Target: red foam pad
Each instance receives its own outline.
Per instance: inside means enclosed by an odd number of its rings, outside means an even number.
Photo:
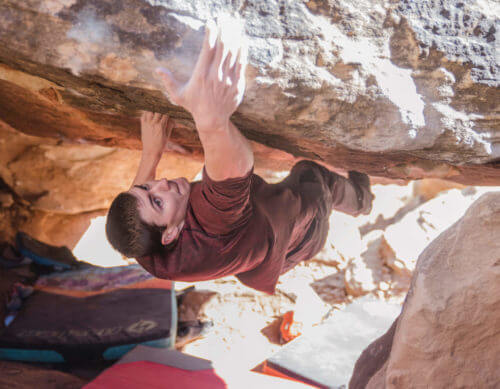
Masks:
[[[115,365],[105,371],[94,380],[85,386],[84,389],[141,389],[145,388],[156,389],[164,388],[175,389],[198,388],[215,389],[227,388],[225,381],[217,375],[214,369],[197,370],[195,371],[182,369],[147,361],[139,361],[128,363]]]

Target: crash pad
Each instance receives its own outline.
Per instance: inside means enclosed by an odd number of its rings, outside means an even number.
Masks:
[[[247,388],[270,389],[303,389],[309,386],[257,373],[246,371],[227,370],[216,368],[211,361],[199,358],[175,350],[159,349],[142,346],[137,346],[116,363],[102,373],[94,380],[86,385],[83,389],[140,389],[144,388],[161,389],[211,389],[232,388],[243,389]]]
[[[160,347],[169,347],[174,345],[177,319],[175,292],[170,281],[156,279],[137,265],[110,268],[101,268],[93,266],[82,269],[50,274],[39,278],[35,285],[35,292],[25,300],[22,307],[11,324],[0,333],[0,359],[6,359],[24,361],[67,362],[117,359],[138,344],[148,344]]]
[[[375,339],[384,333],[401,311],[401,305],[382,301],[368,296],[356,300],[350,304],[342,311],[334,311],[331,316],[322,323],[306,331],[300,336],[288,343],[263,363],[259,370],[267,374],[307,383],[318,388],[343,388],[347,387],[355,362],[363,350]]]

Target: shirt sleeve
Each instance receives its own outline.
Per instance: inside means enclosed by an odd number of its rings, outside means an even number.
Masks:
[[[196,216],[200,224],[208,234],[227,234],[239,229],[246,225],[251,216],[252,206],[250,199],[251,186],[253,175],[253,167],[244,177],[232,178],[221,181],[214,181],[208,175],[205,169],[203,171],[203,176],[201,184],[201,195],[196,206]]]

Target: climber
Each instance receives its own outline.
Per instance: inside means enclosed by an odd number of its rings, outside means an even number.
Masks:
[[[299,161],[281,183],[269,184],[253,172],[254,158],[250,144],[229,119],[242,101],[245,84],[245,56],[241,49],[225,49],[223,33],[207,26],[201,52],[190,79],[184,84],[179,83],[166,68],[158,70],[169,99],[192,114],[205,155],[205,163],[201,181],[190,183],[184,178],[155,180],[155,171],[170,134],[176,123],[166,115],[146,113],[140,118],[143,147],[142,159],[131,189],[115,197],[108,214],[106,233],[111,244],[125,256],[134,257],[148,271],[157,277],[182,281],[200,281],[234,275],[245,285],[264,292],[273,293],[279,276],[300,262],[312,258],[323,246],[327,237],[329,213],[334,209],[353,215],[370,212],[373,197],[367,175],[349,171],[349,178],[345,178],[311,161]]]

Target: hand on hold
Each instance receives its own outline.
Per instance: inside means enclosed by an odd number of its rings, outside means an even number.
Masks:
[[[174,120],[165,114],[148,112],[144,112],[141,116],[141,139],[143,147],[143,153],[147,155],[160,156],[166,148],[173,128],[175,124]]]
[[[205,28],[205,34],[202,48],[193,72],[189,80],[184,84],[180,84],[166,68],[160,68],[156,71],[161,77],[168,96],[172,103],[183,107],[191,113],[199,130],[215,130],[227,125],[230,117],[241,103],[245,87],[244,71],[247,66],[243,47],[238,47],[237,52],[226,49],[220,29],[217,30],[217,37],[215,37],[215,27],[207,24]]]

